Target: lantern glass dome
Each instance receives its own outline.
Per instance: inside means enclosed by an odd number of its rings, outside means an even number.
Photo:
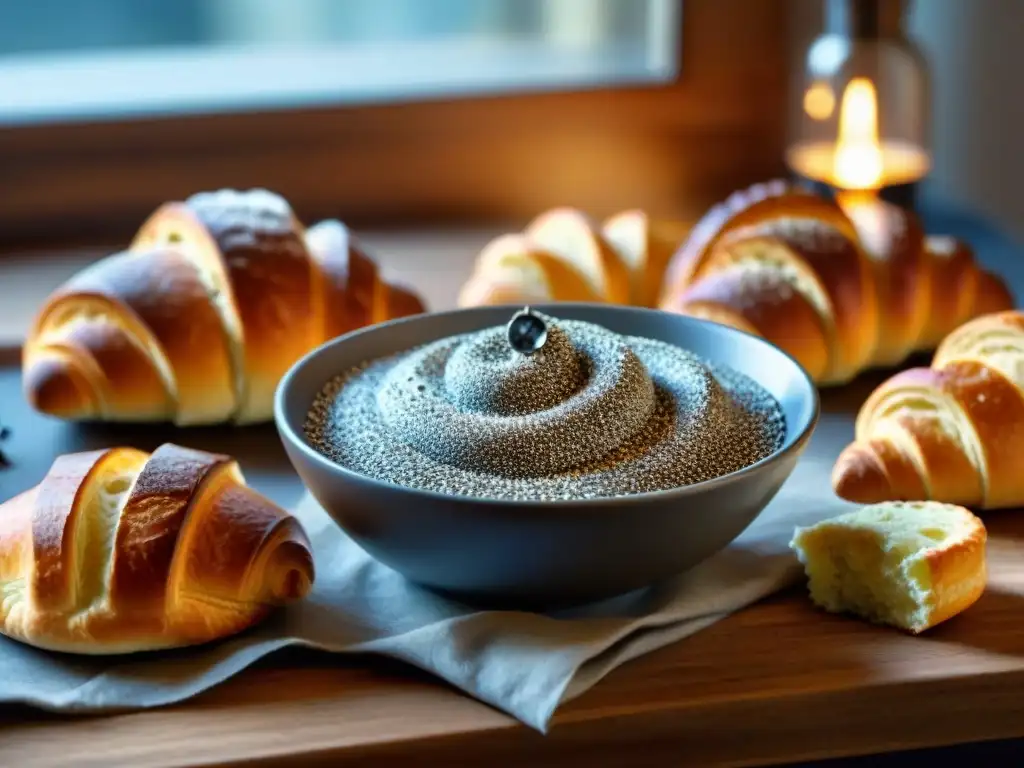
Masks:
[[[916,45],[903,34],[902,21],[906,3],[899,0],[828,0],[826,31],[811,44],[793,83],[787,163],[797,175],[841,189],[864,190],[911,183],[927,175],[931,165],[928,129],[930,114],[930,86],[926,60]]]

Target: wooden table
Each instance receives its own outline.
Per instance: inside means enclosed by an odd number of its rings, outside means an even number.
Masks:
[[[729,766],[774,764],[1024,736],[1024,517],[1008,512],[989,516],[991,584],[982,599],[966,613],[919,638],[814,611],[800,589],[770,598],[677,644],[626,664],[556,715],[550,734],[545,737],[419,672],[374,658],[341,658],[308,652],[277,655],[188,703],[159,710],[104,717],[77,718],[46,715],[16,707],[6,708],[0,731],[0,764],[28,768],[35,766],[352,765],[678,765]],[[167,437],[158,430],[78,431],[10,406],[19,399],[16,369],[0,376],[0,401],[14,430],[11,448],[21,469],[0,471],[0,498],[36,482],[56,449],[125,439],[147,448]],[[285,504],[302,492],[270,427],[241,432],[206,430],[199,447],[247,453],[252,483]],[[482,233],[449,248],[435,242],[447,261],[434,261],[412,243],[405,256],[388,263],[429,293],[442,282],[451,294],[451,275],[465,269]],[[852,433],[852,413],[877,376],[825,397],[823,423],[809,452],[832,456]],[[998,745],[998,761],[1011,765],[1019,747],[1015,742]]]

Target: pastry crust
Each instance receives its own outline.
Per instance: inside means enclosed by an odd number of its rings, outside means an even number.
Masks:
[[[829,333],[820,314],[804,294],[799,291],[782,271],[754,265],[718,269],[695,284],[680,297],[689,315],[728,325],[766,338],[799,361],[811,377],[822,377],[829,364]]]
[[[582,272],[522,234],[504,234],[490,241],[479,254],[474,272],[460,291],[459,306],[475,306],[514,303],[528,304],[555,300],[593,302],[602,300],[600,294]]]
[[[656,307],[659,299],[663,277],[675,251],[688,235],[688,228],[677,221],[656,218],[641,210],[631,209],[614,214],[602,223],[601,232],[625,262],[630,276],[630,304],[647,307]]]
[[[383,281],[372,258],[339,221],[322,222],[306,231],[283,198],[266,190],[221,190],[162,205],[140,228],[128,251],[107,257],[73,277],[46,300],[31,329],[22,354],[26,398],[41,412],[68,419],[124,421],[172,421],[179,425],[261,422],[271,419],[275,387],[290,366],[313,347],[361,326],[425,311],[416,294]]]
[[[914,213],[881,200],[837,203],[781,182],[769,182],[739,192],[708,212],[673,258],[666,277],[661,309],[705,317],[708,308],[703,303],[691,308],[687,297],[722,268],[761,268],[770,263],[777,269],[800,278],[788,281],[811,301],[826,331],[829,363],[823,370],[816,359],[795,356],[822,386],[844,384],[866,369],[896,365],[915,352],[934,349],[939,340],[969,318],[1013,307],[1013,298],[1003,280],[979,268],[968,245],[951,237],[926,237]],[[736,296],[731,303],[746,307],[741,313],[747,321],[765,295]],[[802,320],[794,320],[794,327],[783,332],[790,337],[805,333]]]
[[[799,355],[795,356],[819,383],[837,384],[851,380],[873,356],[878,331],[878,304],[868,260],[856,242],[833,226],[818,219],[804,218],[778,218],[756,225],[739,228],[724,236],[705,261],[704,276],[682,295],[680,309],[690,314],[689,295],[721,269],[732,267],[777,274],[812,306],[825,335],[825,367],[811,366]],[[756,312],[759,304],[770,297],[744,296],[749,312]],[[795,317],[787,335],[801,337],[808,333]],[[769,339],[777,342],[776,335],[767,335]],[[779,331],[786,335],[787,329],[783,326]]]
[[[733,230],[780,217],[816,219],[834,227],[850,237],[856,236],[853,224],[836,204],[810,191],[781,179],[773,179],[736,191],[725,200],[709,209],[694,227],[686,241],[682,243],[669,264],[662,289],[662,301],[666,302],[696,280],[702,273],[706,262],[720,239]]]
[[[610,304],[630,304],[630,274],[624,259],[585,214],[573,208],[556,208],[542,214],[533,220],[524,231],[524,236],[540,250],[554,255],[584,278],[594,293]]]
[[[648,260],[648,254],[626,253],[615,246],[604,231],[578,210],[564,207],[550,210],[536,217],[522,232],[504,234],[490,241],[478,255],[472,273],[459,292],[459,307],[569,301],[638,304],[651,279],[645,270],[654,269],[656,256]],[[617,232],[621,236],[632,237],[633,233]]]
[[[855,441],[842,452],[833,470],[833,486],[840,497],[863,503],[902,499],[930,499],[987,509],[1020,506],[1024,501],[1024,484],[1019,467],[1024,448],[1024,320],[1018,311],[982,316],[963,325],[942,341],[929,368],[913,368],[897,374],[879,385],[863,404],[857,416]],[[911,468],[916,483],[895,468],[901,464]]]
[[[236,463],[227,457],[166,444],[149,454],[128,447],[59,456],[40,485],[3,504],[0,516],[0,579],[5,593],[0,610],[0,632],[33,646],[81,654],[109,654],[168,648],[208,642],[240,631],[260,621],[274,607],[306,596],[315,578],[311,550],[306,533],[295,518],[246,486]]]

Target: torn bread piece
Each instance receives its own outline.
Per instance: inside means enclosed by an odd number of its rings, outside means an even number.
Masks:
[[[797,527],[790,545],[805,568],[812,602],[832,613],[849,613],[875,623],[885,624],[918,634],[966,610],[983,594],[987,580],[986,551],[987,533],[982,521],[965,507],[937,502],[882,502],[806,527]]]

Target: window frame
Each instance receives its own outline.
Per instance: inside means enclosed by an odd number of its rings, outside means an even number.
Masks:
[[[671,83],[323,107],[59,124],[17,125],[0,129],[0,159],[5,191],[0,196],[0,250],[122,241],[162,201],[184,197],[199,189],[263,186],[284,194],[304,220],[336,215],[355,227],[391,227],[522,220],[554,205],[573,204],[601,216],[626,207],[641,207],[661,215],[687,215],[751,180],[784,172],[783,157],[791,0],[683,0],[679,75]]]

